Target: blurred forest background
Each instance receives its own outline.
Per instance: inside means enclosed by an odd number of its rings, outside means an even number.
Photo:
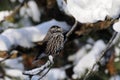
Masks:
[[[80,23],[79,21],[75,29],[69,37],[67,42],[65,43],[64,48],[60,54],[55,59],[54,65],[48,73],[42,80],[83,80],[84,77],[88,70],[92,68],[93,65],[97,60],[102,52],[105,48],[107,43],[108,43],[112,36],[115,31],[112,29],[112,25],[118,20],[116,19],[112,19],[108,15],[104,21],[99,21],[92,23]],[[73,25],[75,21],[73,17],[66,14],[62,11],[58,5],[59,0],[0,0],[0,35],[4,33],[6,30],[10,29],[14,29],[29,28],[29,27],[38,25],[44,22],[44,23],[53,19],[54,19],[59,22],[63,21],[69,25],[68,29],[70,29]],[[29,80],[29,76],[21,74],[25,70],[30,70],[44,64],[46,60],[41,60],[36,64],[33,65],[32,63],[35,56],[38,52],[40,48],[40,46],[38,45],[34,47],[30,48],[25,48],[24,46],[20,46],[20,45],[16,46],[12,45],[10,50],[1,50],[0,53],[0,59],[1,61],[5,58],[7,57],[10,52],[10,51],[15,50],[20,51],[20,54],[14,54],[6,60],[2,62],[0,62],[0,80]],[[119,34],[117,34],[114,44],[105,52],[105,54],[100,61],[95,67],[96,69],[92,71],[91,75],[88,76],[86,80],[120,80],[120,43]],[[32,80],[37,80],[38,76],[33,77]],[[1,41],[2,39],[7,41],[7,40],[0,37]],[[69,31],[69,30],[64,33],[64,35]],[[23,38],[27,36],[26,34]],[[14,34],[14,32],[12,33],[10,34]]]

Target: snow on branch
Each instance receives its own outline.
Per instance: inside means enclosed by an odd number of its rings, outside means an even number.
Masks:
[[[0,51],[9,51],[12,47],[13,46],[20,46],[25,48],[29,48],[34,46],[35,45],[34,42],[38,42],[43,40],[44,36],[45,37],[48,30],[51,26],[56,25],[62,27],[64,31],[65,32],[69,30],[70,26],[65,22],[55,21],[57,20],[53,19],[52,20],[45,22],[42,23],[36,26],[28,27],[17,29],[8,29],[3,32],[0,36]]]
[[[86,70],[88,69],[88,70],[92,68],[92,66],[96,63],[97,59],[102,51],[103,51],[106,45],[105,44],[102,40],[97,40],[99,41],[96,41],[92,49],[87,55],[80,59],[77,65],[75,65],[74,69],[74,71],[75,75],[74,73],[73,78],[81,78],[82,76],[83,75],[84,75]]]
[[[49,60],[44,64],[45,65],[38,67],[40,68],[36,68],[28,71],[23,72],[23,74],[28,75],[36,75],[40,73],[41,72],[51,64]]]
[[[6,16],[10,15],[12,12],[13,11],[0,11],[0,17],[1,15],[0,20],[0,22],[2,22]]]
[[[100,21],[104,21],[107,15],[108,16],[112,18],[117,18],[119,16],[120,12],[119,13],[120,9],[120,0],[91,0],[93,1],[87,0],[66,0],[66,2],[63,0],[57,0],[58,5],[60,9],[61,10],[62,10],[67,14],[71,14],[71,16],[72,16],[78,21],[82,23],[92,23],[102,20]],[[61,1],[61,5],[60,3]]]
[[[33,0],[29,0],[31,1],[28,1],[27,5],[29,6],[27,7],[25,6],[21,7],[20,11],[20,15],[24,17],[27,15],[27,16],[31,17],[33,21],[38,22],[40,22],[41,12],[38,7],[37,3]]]
[[[105,49],[101,52],[101,54],[94,64],[93,65],[91,69],[89,69],[89,70],[86,74],[84,78],[84,80],[86,80],[88,76],[88,75],[92,74],[92,72],[98,63],[99,63],[106,53],[107,50],[110,49],[111,46],[115,43],[116,39],[117,37],[118,39],[119,34],[116,32],[114,32],[113,35],[107,44]]]
[[[113,28],[116,32],[120,32],[120,20],[119,18],[118,22],[117,22],[113,24]]]
[[[49,71],[51,68],[53,64],[54,63],[53,58],[50,54],[49,56],[49,60],[43,65],[38,68],[33,69],[28,71],[24,71],[23,74],[31,76],[32,74],[32,76],[38,74],[42,74],[40,73],[44,72],[44,69],[45,71],[48,67],[48,70],[43,74],[41,76],[39,79],[39,80],[43,78]]]
[[[0,12],[0,17],[1,15],[0,22],[2,22],[6,20],[8,19],[6,18],[12,17],[19,11],[24,4],[25,3],[29,0],[24,0],[21,4],[15,7],[14,10],[10,11],[4,11]]]

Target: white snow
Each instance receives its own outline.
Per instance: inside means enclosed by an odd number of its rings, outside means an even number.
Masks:
[[[9,59],[4,61],[5,65],[10,67],[11,68],[15,69],[24,70],[24,65],[22,63],[22,59],[23,58],[19,57],[14,59]]]
[[[119,21],[113,24],[113,28],[116,32],[120,32],[120,18]]]
[[[18,77],[23,76],[22,73],[22,71],[17,69],[6,69],[6,74],[7,74],[14,77]]]
[[[54,60],[53,62],[53,56],[51,55],[48,56],[51,63],[52,62],[53,64]]]
[[[38,6],[35,1],[32,0],[28,2],[28,7],[24,6],[21,8],[19,14],[20,12],[20,16],[24,16],[25,18],[26,15],[31,17],[33,21],[38,22],[40,22],[41,12],[39,8],[38,7]]]
[[[113,76],[108,80],[120,80],[120,75],[115,75]]]
[[[96,22],[100,20],[104,21],[106,16],[108,15],[109,16],[113,18],[115,18],[119,16],[120,12],[120,0],[91,0],[93,1],[89,0],[67,0],[66,5],[67,6],[63,6],[66,4],[58,4],[60,9],[61,9],[61,6],[63,8],[65,12],[68,12],[66,13],[67,15],[69,10],[69,14],[70,14],[77,20],[82,23],[92,23]],[[58,3],[60,3],[60,1],[66,3],[64,1],[64,0],[61,1],[61,0],[59,1],[57,0]]]
[[[74,64],[77,64],[82,57],[86,56],[87,52],[92,46],[88,44],[87,44],[81,48],[74,54],[69,56],[68,59],[69,61],[73,61]],[[89,47],[89,48],[86,47],[90,46]]]
[[[44,80],[64,80],[66,77],[65,71],[59,68],[54,68],[50,70],[46,76],[46,79]]]
[[[104,50],[106,45],[105,44],[102,40],[97,40],[99,41],[96,41],[93,47],[89,53],[85,56],[79,60],[78,64],[76,64],[73,70],[74,70],[74,75],[72,76],[77,76],[79,78],[84,74],[87,69],[91,69],[92,67],[95,63],[99,56],[102,51],[103,50]]]
[[[31,80],[39,80],[40,76],[38,75],[36,75],[32,77]],[[29,80],[31,79],[26,79]],[[43,80],[43,78],[41,79]]]
[[[17,0],[21,3],[25,0]]]
[[[87,55],[88,51],[92,49],[93,46],[90,44],[94,44],[95,42],[92,38],[88,38],[87,43],[89,43],[85,45],[80,48],[76,53],[69,56],[68,57],[68,61],[72,61],[74,64],[74,65],[78,63],[81,58],[86,55]],[[77,45],[81,44],[77,41],[79,40],[74,40],[74,41]]]
[[[24,80],[25,77],[26,79],[26,75],[23,75],[21,70],[15,69],[5,69],[6,74],[13,77],[20,78],[22,80]],[[5,80],[9,80],[9,78],[5,77],[8,78]],[[10,79],[10,80],[11,80],[12,79]]]
[[[25,14],[29,14],[25,11],[29,8],[23,7],[21,7],[20,12],[19,11],[20,16],[24,16]]]
[[[64,0],[56,0],[58,5],[59,9],[64,12],[68,15],[72,15],[68,12],[67,6]]]
[[[12,11],[0,11],[0,21],[4,20],[5,17],[9,15]]]
[[[65,71],[61,68],[53,68],[45,75],[47,76],[45,76],[40,80],[64,80],[66,77]],[[41,77],[38,75],[34,75],[36,76],[33,76],[31,80],[37,80]],[[26,80],[26,79],[25,78],[25,80]]]
[[[12,80],[10,78],[6,77],[5,76],[5,80]]]
[[[66,78],[66,75],[64,67],[60,67],[62,68],[51,68],[49,72],[41,79],[43,80],[62,80]],[[38,74],[36,73],[41,72],[39,71],[44,69],[41,67],[39,68],[38,68],[25,72],[26,73],[30,74],[28,73],[33,74]],[[42,76],[45,72],[46,74],[46,72],[48,69],[48,68],[39,75],[34,75],[31,80],[35,80],[41,77],[41,74]]]
[[[28,4],[30,10],[27,12],[30,13],[31,11],[31,16],[34,21],[39,22],[40,20],[40,15],[41,17],[40,11],[35,1],[31,0],[33,1],[29,1]]]
[[[19,46],[17,45],[24,47],[29,48],[34,46],[33,42],[35,42],[42,41],[43,39],[46,35],[48,30],[51,26],[56,25],[62,27],[64,31],[65,32],[69,30],[70,26],[65,22],[55,21],[57,20],[53,19],[52,20],[45,22],[42,23],[36,26],[31,27],[27,27],[18,29],[8,29],[3,32],[0,36],[0,45],[1,43],[0,47],[0,51],[8,51],[11,47],[11,46],[15,45],[13,46]]]
[[[0,61],[4,60],[5,59],[0,57]]]
[[[120,51],[119,47],[115,47],[115,54],[116,56],[120,56],[120,53],[119,55]]]

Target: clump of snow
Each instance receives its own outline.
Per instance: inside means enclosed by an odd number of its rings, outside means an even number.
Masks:
[[[31,80],[39,80],[40,76],[38,75],[36,75],[32,77]],[[29,80],[28,78],[27,80]],[[42,80],[43,80],[43,79],[42,78]]]
[[[7,39],[7,37],[0,35],[0,51],[7,51],[9,48],[10,50],[10,48],[12,45],[10,41],[10,40]]]
[[[1,43],[0,47],[0,51],[8,51],[11,47],[12,46],[16,46],[20,45],[18,46],[29,48],[34,46],[34,45],[33,41],[34,42],[42,41],[46,35],[48,30],[51,26],[56,25],[62,27],[65,32],[69,30],[70,26],[65,22],[55,21],[57,20],[53,19],[52,20],[42,23],[36,26],[31,27],[27,27],[18,29],[8,29],[3,32],[0,36],[0,45]]]
[[[25,16],[23,15],[28,14],[26,10],[29,9],[25,7],[21,7],[20,12],[19,11],[20,16]]]
[[[0,11],[0,21],[4,20],[5,17],[9,15],[12,11]]]
[[[47,75],[43,77],[42,80],[63,80],[67,77],[66,76],[65,70],[64,70],[61,68],[54,68],[50,69],[50,71],[46,74]],[[31,80],[38,80],[40,77],[40,75],[34,75]],[[26,77],[25,80],[27,79]]]
[[[8,80],[12,80],[10,78],[6,77],[3,79]]]
[[[120,80],[120,75],[115,75],[113,76],[108,80]]]
[[[24,70],[24,67],[22,63],[22,59],[23,58],[19,57],[14,59],[9,59],[4,61],[5,65],[10,67],[11,68],[22,70]]]
[[[87,43],[92,44],[94,44],[95,41],[91,38],[88,38]]]
[[[86,55],[88,50],[91,49],[92,46],[88,44],[86,44],[86,45],[79,49],[76,53],[77,54],[70,55],[68,58],[69,61],[73,61],[74,64],[77,64],[80,59]]]
[[[41,15],[38,7],[35,1],[29,1],[28,4],[29,8],[31,12],[31,16],[34,21],[39,22],[40,21],[40,17]]]
[[[69,15],[71,15],[68,11],[67,6],[64,0],[57,0],[57,3],[59,7],[59,9]]]
[[[26,16],[27,15],[31,17],[32,17],[33,21],[37,22],[41,22],[40,21],[41,14],[39,9],[35,1],[32,0],[28,2],[28,7],[24,6],[20,9],[20,15],[22,16]]]
[[[17,0],[21,3],[25,0]]]
[[[52,68],[42,80],[63,80],[67,77],[66,76],[65,70],[64,70],[61,68]]]
[[[120,34],[119,32],[114,40],[114,44],[116,45],[114,49],[115,49],[115,57],[116,57],[114,61],[117,62],[119,62],[120,60],[119,55],[120,57],[120,47],[119,49],[120,45]]]
[[[26,76],[22,74],[22,71],[17,69],[5,69],[6,74],[13,77],[20,78],[21,80],[25,80],[24,79]],[[9,78],[5,79],[7,80],[8,79],[9,80]],[[10,80],[11,80],[11,79],[10,78]]]
[[[14,23],[8,21],[4,21],[3,23],[2,21],[2,26],[4,30],[10,28],[14,28],[18,27],[18,25]]]
[[[115,52],[116,56],[120,56],[120,53],[119,55],[120,51],[119,47],[115,47]]]
[[[4,60],[5,59],[0,57],[0,61]]]
[[[71,55],[68,57],[68,61],[72,61],[74,64],[74,65],[78,63],[81,58],[87,54],[89,50],[94,46],[90,45],[95,43],[95,42],[92,38],[88,38],[87,43],[89,43],[85,45],[80,48],[75,54]],[[78,40],[74,40],[74,41],[79,47],[80,42],[79,44]]]
[[[53,56],[51,55],[49,55],[49,59],[51,63],[52,62],[53,64],[54,60],[53,62]]]
[[[74,75],[72,76],[77,76],[77,78],[79,78],[84,74],[87,69],[91,69],[92,67],[95,63],[98,58],[98,57],[100,54],[104,49],[106,45],[105,44],[102,40],[97,40],[99,41],[96,41],[93,47],[89,53],[85,56],[79,60],[78,64],[76,64],[73,70],[74,70]]]
[[[113,18],[115,18],[119,16],[120,12],[119,13],[120,9],[120,0],[103,0],[105,1],[101,0],[91,0],[93,1],[89,0],[67,0],[66,5],[67,6],[63,6],[66,4],[60,4],[60,1],[66,3],[64,1],[64,0],[61,1],[62,0],[58,1],[58,0],[56,1],[59,3],[60,9],[61,7],[64,8],[65,12],[67,12],[69,11],[69,15],[70,14],[77,20],[82,23],[92,23],[96,22],[100,20],[104,21],[106,16],[108,15],[109,16]],[[67,8],[67,11],[66,10]]]
[[[113,28],[116,32],[120,32],[120,18],[119,21],[113,24]]]

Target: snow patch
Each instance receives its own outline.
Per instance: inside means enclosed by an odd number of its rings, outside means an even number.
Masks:
[[[104,49],[106,45],[105,44],[102,40],[97,40],[99,41],[96,41],[93,47],[89,53],[85,56],[79,60],[78,64],[76,64],[73,70],[75,74],[73,75],[75,75],[79,78],[84,74],[87,69],[91,69],[92,67],[95,63],[98,58],[98,57],[100,54]]]
[[[99,21],[99,20],[104,21],[107,15],[113,18],[117,18],[119,16],[120,12],[120,0],[91,0],[93,1],[89,0],[67,0],[66,4],[64,0],[62,0],[58,1],[58,0],[57,1],[60,9],[65,9],[61,11],[63,11],[67,13],[65,14],[70,14],[77,20],[82,23],[93,23]],[[63,1],[64,3],[64,4],[62,3]],[[61,5],[60,3],[61,1]]]
[[[63,28],[64,32],[68,31],[70,28],[70,26],[65,22],[55,21],[57,20],[53,19],[52,20],[45,22],[42,23],[36,26],[28,27],[17,29],[8,29],[3,32],[0,36],[0,51],[7,51],[11,49],[11,46],[19,46],[27,48],[33,47],[34,46],[34,42],[42,41],[46,35],[47,33],[47,32],[51,26],[55,25],[59,26]]]
[[[113,24],[113,28],[116,32],[120,32],[120,18],[119,21]]]
[[[4,20],[5,17],[9,15],[12,11],[0,11],[0,21]]]

